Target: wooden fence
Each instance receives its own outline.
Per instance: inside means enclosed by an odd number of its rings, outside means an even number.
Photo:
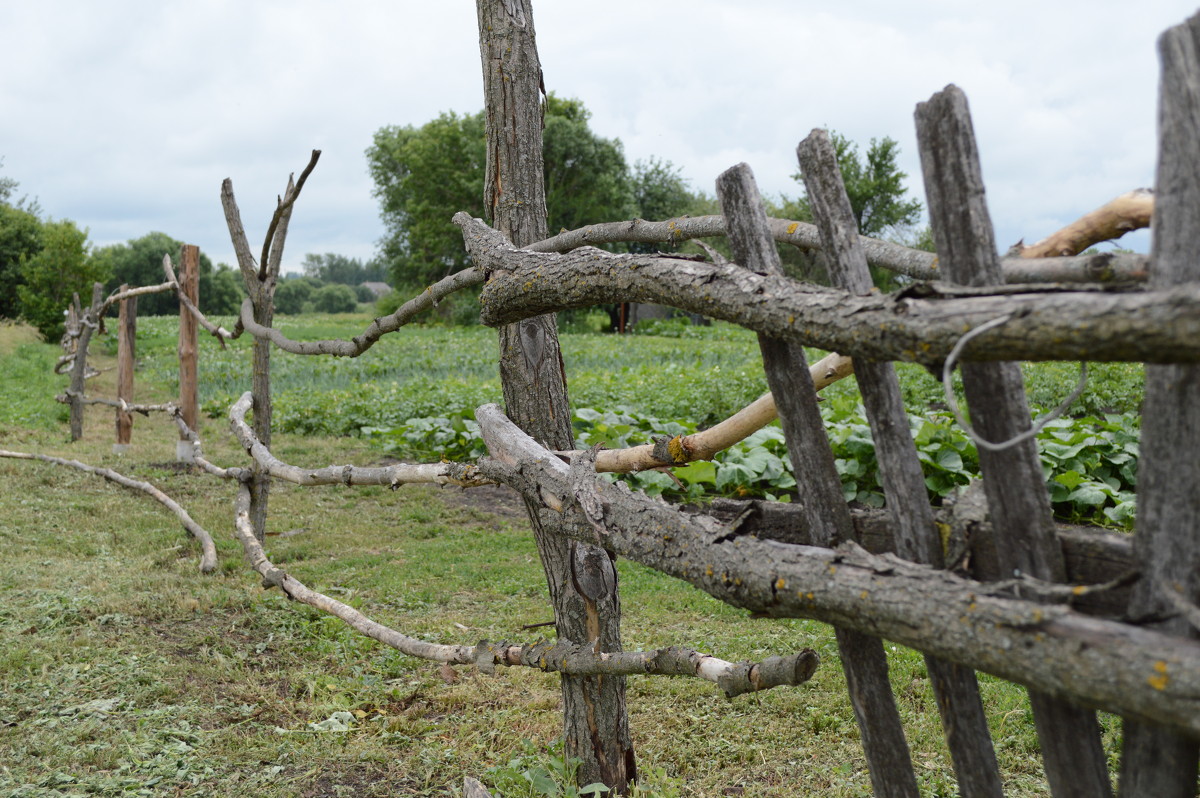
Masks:
[[[568,752],[585,760],[580,778],[624,789],[637,774],[624,711],[624,673],[694,673],[742,691],[804,681],[814,662],[803,656],[737,667],[689,651],[621,652],[613,555],[624,556],[695,585],[723,601],[768,616],[818,619],[833,624],[876,795],[916,796],[917,782],[887,676],[884,638],[924,651],[962,794],[997,797],[1003,792],[974,672],[987,672],[1028,686],[1051,792],[1056,796],[1105,796],[1113,792],[1094,711],[1105,710],[1125,718],[1119,792],[1125,797],[1195,795],[1200,712],[1200,324],[1200,15],[1164,34],[1159,161],[1148,285],[1110,280],[1099,285],[1015,284],[996,252],[966,97],[951,86],[917,107],[915,119],[938,258],[906,254],[896,258],[945,278],[885,297],[871,292],[866,264],[894,256],[857,236],[828,136],[817,130],[799,145],[798,156],[835,288],[814,288],[782,278],[774,243],[799,227],[767,219],[748,168],[732,167],[717,182],[733,265],[614,254],[578,244],[596,240],[594,230],[550,238],[538,223],[540,173],[524,174],[540,146],[537,64],[529,0],[482,0],[478,3],[489,125],[488,196],[497,230],[463,214],[455,216],[476,266],[437,284],[351,341],[294,342],[271,327],[271,302],[290,211],[318,157],[282,195],[257,264],[250,252],[229,180],[221,195],[248,293],[237,328],[255,337],[254,387],[232,408],[230,421],[253,467],[221,469],[198,457],[206,471],[239,482],[236,521],[239,538],[264,580],[407,653],[441,661],[538,667],[563,673]],[[711,515],[688,513],[599,478],[599,452],[557,451],[566,397],[550,311],[625,300],[658,303],[738,323],[758,332],[764,365],[797,477],[798,499],[791,509],[717,505]],[[560,641],[556,646],[434,646],[379,626],[351,608],[315,593],[270,563],[261,545],[270,477],[308,484],[496,481],[512,486],[526,498],[552,592]],[[270,454],[269,347],[307,354],[357,355],[447,293],[483,280],[482,319],[501,328],[506,410],[486,405],[477,414],[491,457],[480,462],[375,468],[288,466]],[[1135,536],[1064,532],[1053,523],[1018,367],[1018,359],[1122,360],[1148,362]],[[960,363],[984,476],[980,495],[938,517],[930,507],[890,360],[918,361],[947,372]],[[888,509],[865,517],[847,509],[817,406],[814,377],[802,347],[815,345],[851,356],[875,440]],[[652,447],[650,466],[679,465],[696,456],[685,438]],[[1086,276],[1095,263],[1084,259],[1049,270]],[[956,540],[972,552],[970,569],[949,551]],[[670,222],[662,240],[676,240],[683,225]],[[624,224],[646,241],[651,225]]]

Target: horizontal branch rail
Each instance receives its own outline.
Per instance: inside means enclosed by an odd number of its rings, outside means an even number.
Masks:
[[[1200,284],[1181,285],[1165,291],[1068,290],[1030,286],[978,289],[930,284],[894,294],[857,296],[846,292],[753,273],[747,269],[660,257],[615,255],[591,247],[563,254],[520,251],[481,221],[459,212],[453,219],[463,230],[467,248],[479,267],[494,273],[481,295],[483,321],[490,325],[505,324],[555,310],[613,302],[636,301],[663,304],[739,324],[769,336],[868,359],[914,361],[932,365],[943,362],[964,334],[987,322],[1005,318],[1007,322],[972,339],[961,356],[965,360],[1081,360],[1167,362],[1200,362]]]
[[[420,294],[402,305],[392,314],[374,319],[362,334],[349,340],[333,339],[310,341],[295,341],[288,338],[278,329],[261,325],[254,320],[252,302],[247,298],[241,306],[239,323],[253,336],[269,340],[278,348],[291,353],[303,355],[331,355],[339,357],[356,357],[372,347],[383,335],[394,332],[409,323],[417,314],[437,305],[445,297],[455,292],[483,283],[486,276],[483,271],[475,268],[468,268],[447,277],[428,287]]]
[[[256,538],[250,516],[250,488],[243,480],[235,504],[235,533],[251,565],[263,578],[264,586],[279,587],[288,597],[337,617],[359,632],[410,656],[444,663],[473,665],[488,673],[498,666],[518,666],[571,674],[692,676],[715,683],[730,697],[781,686],[794,686],[807,681],[815,672],[819,659],[812,649],[804,649],[794,655],[770,657],[758,663],[733,663],[688,648],[673,646],[646,652],[599,652],[588,644],[536,642],[527,644],[491,643],[485,640],[474,646],[432,643],[411,637],[375,621],[356,609],[308,587],[273,564]]]
[[[769,616],[812,618],[885,638],[1060,697],[1179,730],[1200,738],[1200,643],[1110,621],[1087,617],[1067,608],[996,596],[998,589],[890,556],[872,555],[852,544],[834,550],[772,542],[738,536],[722,525],[611,484],[577,465],[567,466],[511,424],[496,405],[484,405],[476,413],[493,458],[479,464],[482,474],[515,487],[527,498],[585,516],[584,535],[602,539],[604,546],[637,562],[690,583],[726,603]]]
[[[333,465],[315,469],[307,469],[285,463],[274,456],[246,422],[245,417],[252,405],[252,394],[246,391],[231,407],[229,413],[231,430],[241,446],[266,473],[297,485],[384,485],[396,487],[402,484],[416,483],[473,486],[487,484],[491,480],[482,480],[472,474],[470,465],[464,473],[462,465],[455,470],[450,463],[422,464],[401,464],[385,467],[365,467],[349,465]]]
[[[590,225],[571,231],[565,231],[528,247],[533,252],[565,252],[579,247],[613,243],[644,243],[675,244],[686,240],[727,235],[723,215],[694,216],[655,222],[638,219]],[[1020,257],[1006,258],[1002,262],[1006,283],[1044,282],[1104,282],[1145,281],[1147,274],[1148,258],[1144,255],[1108,253],[1070,257],[1043,258],[1040,254],[1024,254]],[[941,277],[936,254],[864,236],[859,236],[869,264],[920,280],[936,280]],[[823,245],[816,227],[811,223],[769,218],[770,230],[775,241],[794,245],[804,250],[821,250]]]

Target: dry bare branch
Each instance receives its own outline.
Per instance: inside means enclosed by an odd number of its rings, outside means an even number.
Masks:
[[[374,345],[383,335],[394,332],[409,323],[417,314],[437,305],[445,297],[459,290],[484,283],[485,274],[476,268],[469,268],[449,276],[426,288],[422,293],[405,303],[390,315],[374,319],[362,334],[350,340],[337,339],[312,341],[295,341],[288,338],[278,329],[264,326],[254,321],[252,305],[248,299],[243,301],[239,318],[239,325],[255,337],[268,339],[280,349],[296,354],[307,355],[325,354],[341,357],[356,357]]]
[[[660,222],[651,222],[639,219],[592,225],[559,234],[526,248],[534,252],[565,252],[579,247],[619,242],[666,243],[725,235],[724,216],[683,217]],[[1056,258],[1030,263],[1018,258],[1007,258],[1001,261],[1007,283],[1045,282],[1109,282],[1142,281],[1146,279],[1148,259],[1144,256],[1106,253],[1101,255]],[[920,280],[936,280],[941,278],[936,254],[862,236],[860,240],[870,264]],[[772,235],[777,242],[788,243],[805,250],[820,250],[822,245],[816,227],[810,223],[771,218],[769,222]]]
[[[220,343],[222,350],[226,348],[225,343],[226,339],[236,339],[241,333],[240,328],[234,332],[228,331],[221,327],[210,322],[199,309],[184,292],[177,291],[177,295],[180,301],[187,309],[201,326],[213,335]],[[177,289],[178,284],[169,254],[164,254],[163,263],[163,269],[169,283],[173,287]]]
[[[258,276],[259,282],[266,281],[268,273],[277,274],[279,262],[282,255],[282,247],[291,210],[309,176],[318,162],[322,151],[313,149],[309,162],[301,174],[299,179],[293,186],[290,181],[284,197],[277,202],[277,207],[269,224],[264,241]],[[275,242],[276,237],[280,239],[276,247]]]
[[[271,563],[255,535],[250,518],[250,489],[244,481],[240,486],[235,509],[236,535],[251,565],[263,577],[264,587],[277,586],[289,597],[337,617],[359,632],[410,656],[445,663],[474,665],[489,673],[497,666],[521,666],[578,675],[655,675],[692,676],[716,683],[729,697],[780,686],[801,684],[812,676],[818,663],[818,656],[810,648],[786,657],[771,657],[759,663],[733,663],[682,647],[669,647],[647,652],[596,652],[591,644],[551,643],[543,641],[521,645],[483,641],[474,646],[437,644],[413,638],[376,622],[354,608],[311,589]]]
[[[1015,254],[1022,258],[1042,258],[1050,256],[1071,256],[1083,251],[1094,244],[1119,238],[1129,231],[1150,227],[1154,207],[1154,195],[1152,190],[1143,188],[1134,190],[1121,195],[1053,234],[1030,246],[1017,245]]]
[[[965,332],[1000,317],[1011,316],[1010,322],[973,340],[964,350],[965,360],[1093,360],[1200,363],[1200,284],[1178,285],[1167,290],[1121,291],[1106,287],[1017,286],[973,288],[934,283],[887,295],[858,296],[834,289],[798,283],[782,277],[756,275],[742,268],[646,256],[618,255],[587,247],[567,254],[537,253],[515,249],[501,234],[461,212],[454,219],[463,229],[467,247],[478,266],[494,274],[481,296],[483,322],[490,325],[506,324],[555,310],[630,300],[662,304],[732,322],[772,337],[873,360],[901,360],[940,365]]]
[[[450,463],[420,464],[401,464],[387,467],[331,466],[315,469],[306,469],[284,463],[273,455],[245,421],[245,415],[251,409],[252,395],[246,391],[231,407],[229,413],[231,429],[242,447],[264,471],[273,476],[298,485],[386,485],[392,487],[414,483],[437,484],[452,484],[466,487],[485,484],[490,481],[472,476],[471,466],[454,469]]]
[[[46,455],[0,450],[0,457],[41,461],[77,469],[106,479],[126,487],[146,493],[172,511],[178,518],[184,528],[200,542],[202,550],[200,570],[206,574],[215,570],[217,561],[215,547],[210,534],[192,519],[190,515],[177,503],[155,486],[147,482],[134,480],[110,469],[92,466],[80,462]]]
[[[1125,624],[1088,617],[1065,607],[987,595],[981,584],[888,555],[871,555],[853,544],[834,550],[759,540],[702,517],[685,515],[679,509],[566,465],[511,424],[496,405],[482,406],[476,415],[494,458],[479,463],[480,472],[517,489],[529,500],[563,507],[588,519],[588,525],[567,527],[582,539],[601,534],[605,548],[693,585],[728,604],[773,617],[812,618],[877,636],[1093,707],[1200,735],[1200,643]]]

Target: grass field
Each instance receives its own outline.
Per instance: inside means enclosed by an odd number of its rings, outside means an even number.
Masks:
[[[21,328],[0,327],[0,447],[71,457],[151,481],[184,505],[217,539],[221,565],[214,575],[197,572],[198,549],[170,514],[148,499],[74,470],[0,458],[0,762],[0,796],[151,795],[194,796],[404,796],[457,794],[464,775],[473,775],[511,795],[533,796],[560,772],[555,745],[560,725],[556,677],[517,668],[486,677],[465,668],[451,675],[359,636],[337,621],[261,588],[232,538],[232,486],[173,466],[175,430],[164,418],[136,419],[133,450],[122,456],[111,454],[112,411],[89,408],[83,442],[68,443],[64,407],[52,401],[66,380],[50,373],[57,353]],[[707,682],[649,677],[630,680],[629,707],[646,795],[865,796],[871,791],[831,632],[816,622],[753,619],[669,578],[622,560],[620,570],[627,649],[685,644],[736,661],[814,647],[823,661],[810,684],[727,700]],[[276,563],[303,581],[406,633],[441,642],[530,639],[519,627],[549,620],[545,585],[526,521],[503,502],[454,490],[345,487],[305,489],[276,484],[267,548]],[[493,334],[488,330],[405,330],[362,361],[303,360],[276,355],[283,417],[293,390],[297,415],[341,413],[352,398],[365,413],[377,411],[371,397],[401,402],[495,399]],[[752,336],[734,332],[719,338],[650,338],[618,348],[609,336],[564,336],[572,389],[608,402],[615,393],[688,408],[698,395],[735,403],[762,390]],[[909,734],[923,795],[957,794],[921,656],[895,647],[891,678]],[[1009,795],[1045,795],[1035,733],[1023,690],[983,675],[984,696]],[[277,455],[297,464],[376,463],[380,455],[347,428],[338,435],[281,433],[274,440]],[[167,321],[139,322],[139,402],[171,397],[174,341]],[[244,342],[235,342],[227,364],[206,340],[201,370],[209,407],[242,390],[234,363],[246,357]],[[245,464],[221,420],[206,420],[201,431],[207,455],[221,465]],[[364,318],[280,320],[298,338],[354,334]],[[1121,729],[1116,719],[1102,715],[1105,746],[1115,760]],[[113,373],[105,372],[88,386],[91,394],[112,396]],[[698,383],[734,374],[724,391]],[[463,384],[439,395],[444,380]]]

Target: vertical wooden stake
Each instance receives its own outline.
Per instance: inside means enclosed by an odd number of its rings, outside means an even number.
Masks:
[[[119,399],[128,403],[133,401],[136,328],[136,311],[137,297],[132,297],[119,301],[118,360],[118,376],[117,395]],[[118,409],[116,413],[116,440],[112,451],[119,454],[126,452],[130,446],[133,423],[132,414]],[[127,291],[128,285],[122,285],[119,290]]]
[[[198,366],[197,362],[198,336],[196,320],[181,301],[178,351],[179,361],[180,405],[182,418],[192,430],[198,431]],[[199,247],[185,244],[182,248],[179,279],[180,290],[198,307]],[[194,462],[194,444],[181,436],[177,443],[177,462]]]

